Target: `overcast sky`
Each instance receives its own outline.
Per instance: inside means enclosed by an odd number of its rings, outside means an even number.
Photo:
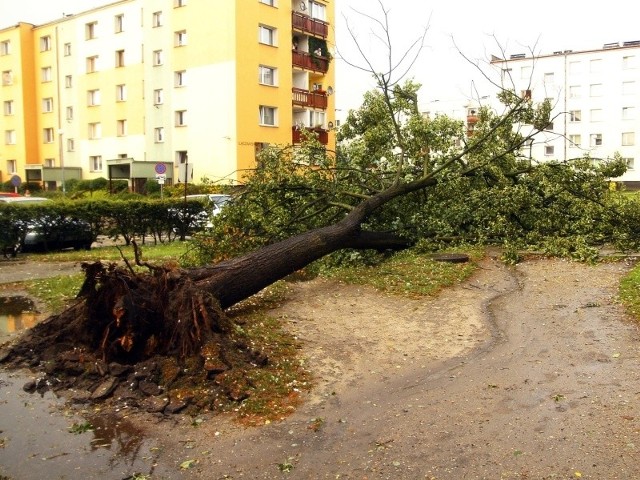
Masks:
[[[580,50],[601,48],[604,43],[640,40],[640,30],[632,2],[625,0],[609,0],[604,3],[589,3],[582,0],[539,0],[535,2],[496,0],[436,0],[383,0],[387,10],[394,55],[399,56],[428,28],[423,48],[418,61],[408,76],[416,79],[423,87],[420,93],[421,104],[473,96],[475,84],[481,96],[492,92],[481,91],[480,75],[458,54],[458,49],[472,59],[488,59],[491,54],[499,55],[502,48],[507,55],[532,51],[543,54],[566,49]],[[370,76],[348,66],[338,58],[341,54],[352,63],[364,65],[345,25],[348,20],[362,50],[367,54],[376,70],[384,70],[387,53],[384,46],[372,31],[374,23],[356,12],[361,12],[379,19],[383,19],[378,0],[334,0],[336,5],[337,65],[336,97],[337,108],[343,111],[358,107],[363,93],[374,87]],[[38,24],[53,20],[65,14],[76,13],[111,2],[107,0],[0,0],[0,28],[22,21]],[[232,0],[201,0],[215,2]]]

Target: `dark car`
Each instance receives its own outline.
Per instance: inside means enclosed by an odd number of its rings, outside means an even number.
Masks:
[[[46,251],[70,248],[79,249],[90,249],[95,239],[89,224],[81,220],[72,218],[54,218],[46,216],[34,220],[23,226],[21,238],[18,243],[19,250],[27,252],[32,251]],[[0,197],[0,202],[24,205],[38,203],[50,202],[50,199],[42,197]]]

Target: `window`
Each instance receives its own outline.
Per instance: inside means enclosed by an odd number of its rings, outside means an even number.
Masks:
[[[71,88],[72,86],[72,76],[70,75],[66,75],[65,78],[65,88]]]
[[[63,47],[63,52],[64,56],[70,56],[71,54],[71,43],[65,43]]]
[[[188,157],[188,152],[186,151],[176,151],[176,165],[179,165],[187,163]]]
[[[532,67],[530,66],[522,66],[520,70],[520,78],[523,79],[529,79],[531,76],[532,71]]]
[[[186,110],[179,110],[175,112],[175,125],[178,126],[185,126],[186,124]]]
[[[102,156],[98,155],[94,155],[96,156],[90,156],[89,159],[89,164],[90,171],[94,172],[98,172],[102,171],[103,168],[102,163]]]
[[[276,44],[276,29],[271,27],[260,25],[259,28],[259,42],[263,44],[275,46]]]
[[[154,105],[159,105],[163,103],[163,89],[155,89],[153,93],[153,97]]]
[[[125,66],[125,51],[123,50],[117,50],[115,53],[115,64],[116,68]]]
[[[622,146],[631,146],[635,145],[635,132],[623,132],[622,135]]]
[[[544,76],[544,83],[547,85],[552,85],[554,82],[554,73],[545,73]]]
[[[158,27],[162,26],[162,11],[158,11],[153,13],[152,18],[152,26],[154,27]]]
[[[85,37],[87,40],[91,39],[95,39],[97,35],[97,22],[90,22],[85,25]]]
[[[50,144],[54,142],[54,129],[52,128],[44,128],[43,131],[43,143]]]
[[[164,142],[164,128],[162,127],[158,127],[154,129],[154,138],[156,143],[160,143]]]
[[[163,61],[163,54],[162,50],[155,50],[153,53],[153,65],[158,66],[158,65],[162,65]]]
[[[590,112],[590,121],[593,122],[601,122],[603,118],[603,113],[602,109],[591,109]]]
[[[554,154],[554,146],[549,145],[545,145],[544,149],[544,153],[546,156],[550,156]]]
[[[274,3],[275,0],[260,0],[260,4],[261,3],[271,6],[275,6]]]
[[[126,136],[127,134],[127,122],[126,118],[121,120],[117,120],[117,136]]]
[[[4,115],[8,116],[10,115],[14,115],[14,101],[12,100],[8,100],[3,102],[3,109]]]
[[[15,160],[7,160],[7,169],[8,173],[12,174],[16,174],[17,172],[17,161]]]
[[[119,14],[114,17],[114,32],[116,33],[120,33],[124,31],[124,16],[123,14]]]
[[[575,86],[569,86],[569,97],[572,98],[580,98],[581,96],[581,86],[577,85],[573,85]]]
[[[88,135],[89,139],[97,139],[101,138],[101,123],[99,122],[95,122],[93,123],[89,123],[89,128]]]
[[[90,90],[88,91],[87,102],[88,106],[95,106],[100,105],[101,101],[100,89],[93,89],[95,90]]]
[[[323,21],[326,21],[326,5],[317,2],[311,1],[309,3],[309,15],[313,18]]]
[[[635,81],[626,81],[622,83],[622,94],[625,95],[632,95],[636,93],[636,85]]]
[[[602,134],[591,134],[590,137],[590,142],[591,146],[601,146],[602,144]]]
[[[276,85],[276,75],[277,69],[273,67],[261,66],[259,68],[259,83],[265,85],[269,85],[273,86]]]
[[[628,55],[630,56],[623,56],[622,61],[622,68],[626,70],[627,69],[635,69],[637,64],[636,56],[632,55]]]
[[[570,148],[571,147],[580,147],[581,143],[581,135],[577,134],[572,134],[574,135],[569,135]]]
[[[11,52],[11,44],[9,40],[5,40],[5,41],[0,42],[0,56],[9,55]]]
[[[187,4],[187,0],[174,0],[174,7],[182,7],[186,5]]]
[[[581,111],[579,110],[574,110],[569,112],[569,121],[572,122],[581,122]]]
[[[71,106],[67,106],[65,110],[66,114],[66,120],[73,120],[74,114],[73,107]]]
[[[176,71],[175,74],[175,86],[177,87],[181,87],[186,85],[186,71],[182,70],[180,71]]]
[[[594,59],[592,60],[591,60],[589,65],[590,73],[598,73],[602,72],[603,68],[603,63],[602,59]]]
[[[75,142],[73,138],[68,138],[66,144],[67,142],[67,151],[71,152],[75,151]]]
[[[45,158],[44,161],[44,166],[48,168],[52,168],[55,167],[55,159],[51,158]]]
[[[590,96],[593,97],[597,97],[602,96],[603,92],[602,84],[591,84],[590,87]]]
[[[94,56],[87,57],[86,62],[86,73],[92,73],[97,71],[97,69],[98,55]]]
[[[277,109],[273,107],[263,106],[259,106],[259,119],[260,125],[269,126],[275,126],[277,120],[276,115],[277,117]]]
[[[52,69],[49,65],[48,67],[42,67],[41,70],[41,81],[44,82],[50,82],[52,79]]]
[[[174,37],[174,45],[177,46],[183,46],[187,44],[187,34],[186,30],[183,30],[175,32]]]
[[[45,113],[49,113],[53,111],[53,98],[49,97],[45,98],[43,98],[42,103],[42,112]]]
[[[634,120],[636,116],[635,113],[636,110],[635,107],[623,107],[622,110],[622,119],[625,120]]]
[[[582,73],[583,69],[582,66],[582,62],[578,61],[573,61],[569,63],[569,73],[572,74],[578,74]]]
[[[532,95],[532,91],[530,89],[526,89],[521,91],[521,98],[525,99],[526,100],[531,100]]]
[[[15,130],[5,130],[5,144],[9,145],[13,145],[16,144],[16,134]]]
[[[6,70],[2,72],[2,85],[5,86],[12,85],[13,83],[13,78],[12,71],[10,70]]]
[[[116,85],[116,101],[120,102],[128,100],[127,99],[127,93],[126,84],[118,84],[120,85]]]
[[[313,111],[309,111],[309,121],[308,125],[313,128],[314,127],[324,127],[326,117],[325,112]]]
[[[629,170],[633,170],[634,168],[635,163],[634,158],[624,158],[621,160],[624,160]]]
[[[51,37],[52,36],[47,35],[46,36],[40,37],[40,51],[42,52],[46,51],[50,51],[52,46]]]

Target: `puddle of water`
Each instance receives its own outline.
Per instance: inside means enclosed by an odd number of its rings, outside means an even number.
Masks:
[[[0,296],[0,334],[9,334],[21,331],[33,327],[39,319],[40,314],[34,302],[30,298],[23,296]]]
[[[157,462],[161,451],[154,440],[146,438],[141,430],[126,419],[120,419],[105,412],[98,415],[79,416],[78,412],[66,409],[62,400],[49,392],[41,396],[24,392],[21,387],[30,379],[22,374],[10,373],[0,370],[0,408],[2,420],[0,430],[0,476],[4,475],[10,478],[38,478],[61,479],[81,478],[85,480],[111,478],[116,479],[129,478],[138,473],[146,474],[149,479],[152,473],[158,473]],[[81,428],[90,424],[91,428]]]

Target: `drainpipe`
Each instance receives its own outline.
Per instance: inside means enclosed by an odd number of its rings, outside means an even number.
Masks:
[[[56,62],[57,91],[58,129],[59,154],[61,174],[61,184],[63,196],[66,195],[66,190],[64,168],[64,156],[63,137],[64,131],[62,127],[62,106],[61,89],[60,85],[61,81],[59,54],[60,49],[59,47],[60,43],[58,25],[55,26],[56,45],[56,50],[55,54]]]

